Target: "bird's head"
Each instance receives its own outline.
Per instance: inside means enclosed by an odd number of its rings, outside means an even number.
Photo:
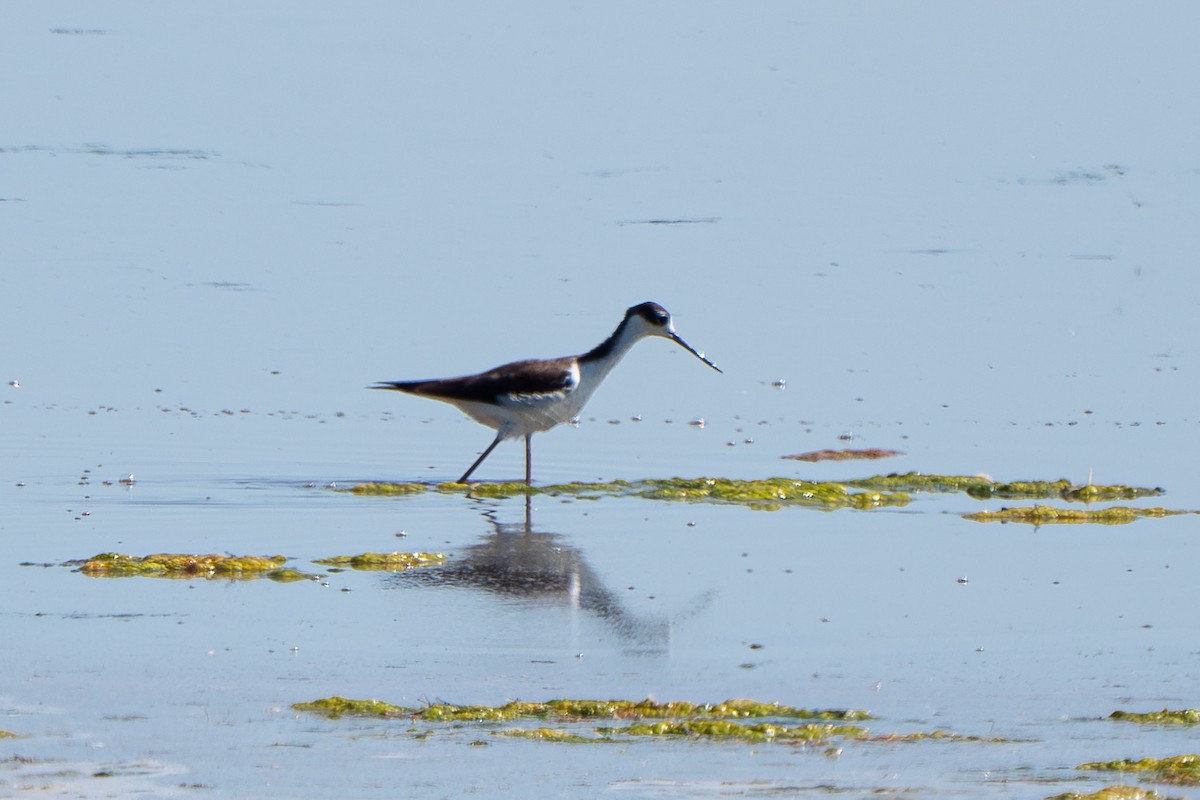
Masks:
[[[654,302],[645,302],[627,309],[624,324],[630,327],[630,333],[637,337],[654,336],[670,339],[698,358],[714,370],[723,372],[705,356],[689,345],[676,333],[672,318],[665,308]]]

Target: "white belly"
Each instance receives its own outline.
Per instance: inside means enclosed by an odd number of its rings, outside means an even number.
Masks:
[[[455,405],[477,422],[504,433],[505,438],[516,437],[548,430],[578,417],[592,393],[595,382],[584,382],[569,390],[544,394],[511,394],[500,398],[498,404],[492,404],[464,401],[454,401]]]
[[[567,388],[555,392],[539,393],[513,393],[499,397],[497,404],[458,400],[448,400],[477,422],[501,432],[506,439],[549,430],[556,426],[573,420],[579,415],[596,388],[615,363],[615,359],[605,362],[588,364],[583,368],[573,367],[574,374]]]
[[[591,393],[582,387],[568,391],[537,395],[510,395],[503,399],[500,407],[503,413],[510,422],[512,430],[509,436],[524,435],[548,430],[558,425],[572,421],[580,414]]]

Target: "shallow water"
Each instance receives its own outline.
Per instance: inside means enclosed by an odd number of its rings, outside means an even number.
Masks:
[[[1001,12],[947,5],[684,5],[528,8],[362,6],[351,12],[257,3],[189,9],[123,2],[11,7],[0,44],[23,77],[0,85],[7,120],[0,146],[1,297],[0,426],[1,728],[0,793],[63,796],[347,797],[560,796],[893,795],[1038,798],[1137,778],[1075,771],[1079,762],[1197,752],[1200,732],[1108,722],[1109,712],[1200,706],[1195,514],[1109,527],[978,524],[960,514],[1013,503],[921,494],[905,508],[828,512],[602,499],[486,500],[434,493],[398,498],[357,497],[331,490],[365,480],[450,480],[492,437],[448,406],[363,389],[373,381],[468,373],[514,358],[585,351],[610,332],[627,305],[653,298],[673,311],[681,334],[726,371],[720,376],[665,342],[639,344],[590,403],[580,424],[534,438],[538,483],[695,475],[835,479],[906,470],[1163,487],[1167,494],[1132,504],[1200,510],[1190,462],[1197,445],[1195,227],[1200,191],[1190,5],[1139,17],[1134,6],[1029,5]],[[335,694],[411,705],[595,697],[713,702],[738,696],[808,707],[870,709],[872,734],[944,731],[1005,741],[836,742],[832,748],[687,740],[575,746],[495,737],[491,727],[309,717],[290,705]],[[92,579],[59,564],[106,551],[283,554],[324,582]],[[446,569],[397,575],[319,570],[312,558],[394,549],[446,551]],[[883,462],[800,463],[780,455],[844,446],[902,450]],[[476,476],[501,481],[522,474],[521,447],[505,444]],[[1200,797],[1195,788],[1157,787],[1163,795]]]

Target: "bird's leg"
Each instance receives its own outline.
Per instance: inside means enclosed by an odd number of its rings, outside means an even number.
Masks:
[[[531,486],[531,442],[532,434],[525,434],[525,481],[527,486]]]
[[[502,430],[479,457],[455,483],[465,484],[469,477],[503,439],[505,434]]]

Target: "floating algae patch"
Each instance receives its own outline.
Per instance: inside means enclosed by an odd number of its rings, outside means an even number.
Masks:
[[[463,493],[482,498],[503,498],[515,496],[540,495],[594,499],[607,496],[626,496],[634,494],[631,482],[617,480],[617,481],[592,483],[578,482],[540,486],[531,486],[521,482],[499,482],[470,484],[444,483],[437,486],[437,490],[444,493]]]
[[[1200,724],[1200,709],[1188,709],[1174,710],[1164,709],[1159,711],[1141,712],[1114,711],[1108,718],[1114,720],[1159,725],[1182,725],[1187,726]]]
[[[17,738],[17,734],[11,732],[6,730],[0,729],[0,740],[13,738]]]
[[[1076,767],[1080,770],[1129,772],[1138,773],[1140,777],[1153,782],[1177,785],[1194,786],[1200,785],[1200,754],[1184,754],[1159,759],[1153,758],[1145,758],[1138,760],[1124,760],[1082,763]]]
[[[412,708],[401,707],[375,700],[354,700],[335,696],[304,703],[293,704],[295,710],[322,714],[331,717],[350,715],[387,717],[410,716],[429,721],[486,722],[534,718],[562,721],[577,721],[587,719],[672,719],[676,720],[769,718],[848,721],[870,719],[868,712],[851,709],[807,709],[741,699],[712,704],[698,704],[683,702],[658,703],[653,701],[556,699],[544,702],[512,702],[499,706],[436,704]]]
[[[1010,743],[1015,740],[1002,737],[986,737],[974,735],[957,734],[941,730],[936,730],[927,732],[913,732],[901,734],[884,734],[865,737],[865,741],[880,743],[907,743],[927,741],[970,742],[977,743]]]
[[[648,699],[636,703],[628,701],[603,701],[602,707],[612,709],[612,716],[647,718],[709,718],[728,719],[751,718],[776,718],[849,721],[872,719],[868,712],[854,709],[809,709],[788,706],[776,703],[763,703],[746,699],[732,699],[716,704],[696,704],[677,701],[657,703]],[[571,704],[577,701],[551,701],[552,703]]]
[[[1085,503],[1135,499],[1163,494],[1162,488],[1149,488],[1118,485],[1075,484],[1064,479],[1054,481],[1020,481],[1004,483],[989,483],[968,488],[965,493],[977,499],[1041,499],[1057,497],[1069,502],[1081,502]]]
[[[963,492],[994,483],[984,476],[959,476],[908,472],[874,476],[846,481],[845,486],[882,491],[943,493]]]
[[[423,493],[431,487],[427,484],[416,482],[368,482],[348,488],[335,490],[361,495],[380,496],[395,496],[417,494]]]
[[[869,509],[885,506],[906,505],[909,501],[907,494],[891,491],[852,491],[844,484],[832,482],[813,482],[788,478],[770,478],[758,480],[741,480],[710,478],[686,479],[677,478],[663,481],[642,481],[634,484],[636,496],[659,500],[696,501],[743,505],[760,510],[775,510],[789,506],[803,506],[829,510],[843,508]]]
[[[755,480],[738,480],[723,478],[679,478],[593,483],[576,483],[530,486],[519,482],[463,484],[416,484],[366,483],[337,491],[346,491],[361,495],[394,496],[432,490],[444,493],[460,493],[478,497],[504,497],[530,495],[584,499],[598,499],[606,497],[632,497],[656,500],[732,504],[762,510],[775,510],[786,507],[802,506],[828,510],[843,508],[869,509],[884,506],[906,505],[910,500],[906,494],[890,490],[854,491],[845,484],[832,482],[813,482],[790,478],[777,477]]]
[[[1157,518],[1194,513],[1189,511],[1165,509],[1160,507],[1146,508],[1137,508],[1117,506],[1098,510],[1066,509],[1038,505],[1032,506],[1004,508],[997,511],[983,511],[962,515],[966,519],[979,522],[1016,522],[1036,525],[1057,524],[1078,524],[1089,523],[1109,525],[1127,524],[1139,518]]]
[[[775,742],[800,745],[819,744],[835,739],[885,743],[935,740],[958,742],[1008,742],[1012,740],[940,732],[875,735],[855,722],[872,719],[868,712],[854,709],[811,709],[737,698],[713,704],[619,700],[555,699],[544,702],[514,701],[500,706],[437,704],[409,708],[375,700],[358,700],[335,696],[292,705],[293,710],[330,717],[361,716],[385,719],[403,718],[412,723],[449,723],[458,728],[472,724],[491,726],[521,720],[537,720],[538,728],[493,730],[493,735],[552,742],[583,743],[626,741],[647,737],[754,742]],[[593,730],[581,730],[581,723],[598,724]]]
[[[602,727],[597,731],[604,736],[653,737],[673,737],[731,739],[750,742],[778,741],[812,743],[826,741],[833,738],[859,738],[867,734],[866,729],[852,725],[835,725],[827,723],[808,723],[792,726],[769,723],[756,723],[750,724],[726,720],[693,719],[689,720],[664,720],[637,723],[619,728]]]
[[[997,482],[985,476],[958,476],[908,472],[845,481],[847,486],[885,491],[945,493],[963,492],[977,499],[1037,499],[1058,498],[1071,502],[1094,502],[1136,499],[1164,494],[1164,489],[1116,485],[1076,484],[1067,480]]]
[[[997,482],[985,476],[944,475],[909,472],[840,481],[811,481],[781,477],[747,480],[720,478],[677,478],[529,486],[521,482],[479,483],[473,484],[443,483],[439,484],[370,482],[339,490],[361,495],[388,496],[411,495],[427,491],[499,498],[534,495],[578,499],[599,499],[607,497],[627,497],[680,502],[700,502],[739,505],[758,510],[775,510],[796,506],[830,510],[843,508],[866,509],[909,504],[909,493],[964,493],[976,499],[1054,499],[1085,503],[1135,499],[1163,494],[1163,489],[1117,485],[1075,484],[1068,480]],[[856,452],[860,451],[817,451],[814,458],[824,452]],[[1114,524],[1129,520],[1113,519]],[[1101,518],[1081,521],[1105,521]]]
[[[1088,503],[1136,499],[1144,497],[1157,496],[1164,494],[1165,490],[1159,487],[1152,488],[1136,487],[1120,485],[1102,486],[1089,483],[1081,486],[1075,486],[1063,491],[1062,496],[1064,500]]]
[[[318,714],[331,718],[339,718],[343,716],[362,716],[388,718],[404,717],[436,721],[478,722],[511,720],[523,717],[543,717],[551,715],[545,703],[510,703],[504,706],[464,706],[445,704],[435,704],[419,707],[404,707],[373,699],[364,700],[333,696],[312,701],[293,704],[293,710]]]
[[[1010,743],[1011,739],[956,734],[943,731],[897,734],[872,735],[863,727],[848,724],[810,723],[787,725],[767,722],[750,723],[721,719],[692,718],[641,721],[622,727],[600,727],[596,729],[597,737],[585,737],[558,729],[542,728],[532,730],[510,729],[499,734],[551,741],[588,742],[608,742],[619,741],[626,737],[676,737],[696,739],[721,739],[751,742],[778,742],[796,744],[820,744],[835,738],[877,743],[903,743],[927,741]]]
[[[510,729],[496,732],[496,735],[516,738],[563,743],[609,743],[617,741],[608,737],[592,736],[585,736],[562,729],[543,727],[533,729]]]
[[[407,552],[379,553],[368,552],[351,556],[337,556],[321,559],[314,559],[313,563],[327,566],[369,571],[403,571],[421,567],[444,564],[448,558],[442,553]]]
[[[1082,794],[1070,792],[1057,795],[1047,798],[1047,800],[1158,800],[1165,797],[1152,790],[1123,785],[1112,785],[1092,793]]]
[[[292,704],[292,708],[297,711],[319,714],[334,719],[347,715],[354,716],[394,717],[411,716],[414,710],[375,700],[358,700],[335,696],[312,701]]]
[[[288,559],[284,556],[234,556],[214,554],[199,555],[162,553],[139,557],[113,553],[101,553],[83,562],[67,562],[71,565],[78,565],[81,573],[94,577],[129,577],[138,576],[180,578],[246,579],[265,578],[281,582],[287,582],[309,579],[313,576],[282,566]]]
[[[567,719],[599,718],[650,719],[725,719],[774,718],[847,721],[870,719],[868,712],[854,709],[809,709],[788,706],[776,703],[763,703],[746,699],[731,699],[717,704],[698,704],[682,701],[656,702],[648,699],[640,701],[618,700],[582,700],[559,699],[540,703],[519,704],[539,709],[537,716],[556,716]]]

